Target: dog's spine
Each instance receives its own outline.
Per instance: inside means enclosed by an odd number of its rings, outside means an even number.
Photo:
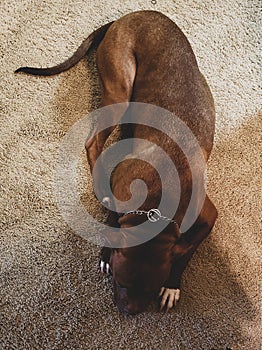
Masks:
[[[75,65],[87,54],[89,50],[98,45],[102,40],[104,36],[109,28],[114,22],[110,22],[99,28],[89,35],[83,42],[74,54],[68,59],[64,62],[53,67],[47,68],[22,67],[20,67],[14,72],[17,73],[22,72],[27,74],[43,76],[48,76],[58,74],[65,71],[69,69]]]

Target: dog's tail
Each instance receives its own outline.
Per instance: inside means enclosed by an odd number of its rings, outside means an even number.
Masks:
[[[22,72],[27,74],[43,76],[48,76],[58,74],[65,71],[69,69],[78,63],[91,49],[95,47],[101,42],[110,26],[114,23],[114,21],[104,25],[96,30],[87,37],[73,55],[73,56],[68,59],[64,62],[53,67],[47,68],[22,67],[20,67],[14,72],[17,73]]]

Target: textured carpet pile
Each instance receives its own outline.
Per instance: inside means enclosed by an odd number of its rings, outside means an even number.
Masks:
[[[259,40],[261,24],[258,1],[203,0],[172,1],[157,0],[155,5],[150,0],[99,1],[3,0],[0,5],[1,27],[0,72],[1,106],[0,179],[1,190],[0,219],[0,350],[49,349],[152,349],[203,350],[242,349],[259,350],[261,345],[260,331],[261,285],[261,228],[259,218],[261,214],[260,136],[261,124],[259,85],[261,78],[259,67]],[[13,74],[14,70],[21,66],[52,66],[68,58],[87,35],[103,24],[140,9],[153,9],[163,12],[176,22],[187,36],[194,50],[201,69],[208,81],[215,99],[217,118],[214,149],[208,167],[208,192],[219,211],[219,217],[212,233],[197,251],[185,272],[182,285],[181,300],[176,308],[167,315],[158,312],[157,304],[153,304],[145,314],[129,317],[121,316],[113,305],[110,278],[98,275],[98,247],[76,235],[63,219],[57,207],[53,189],[53,182],[56,154],[63,137],[74,124],[99,105],[99,93],[94,54],[83,60],[71,70],[58,76],[45,78]],[[92,194],[90,175],[83,161],[78,174],[79,189],[84,203],[92,215],[103,218],[103,214]]]

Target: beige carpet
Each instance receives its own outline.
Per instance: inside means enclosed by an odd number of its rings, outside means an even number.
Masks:
[[[0,254],[1,264],[0,287],[0,349],[32,350],[37,349],[159,349],[200,350],[244,349],[259,350],[261,345],[259,311],[261,307],[261,280],[260,276],[261,229],[259,218],[261,214],[261,186],[260,167],[261,141],[259,133],[261,126],[259,87],[261,76],[259,69],[259,29],[261,25],[258,0],[214,1],[191,0],[185,1],[157,0],[155,6],[148,0],[71,1],[5,0],[1,2],[1,146],[0,150],[1,174],[1,219]],[[211,236],[199,249],[187,269],[183,279],[180,304],[168,315],[160,314],[155,303],[146,313],[133,317],[119,315],[113,304],[110,278],[100,276],[97,269],[99,248],[74,234],[63,220],[56,206],[52,187],[56,153],[63,136],[74,123],[99,105],[99,96],[93,55],[68,72],[56,77],[42,78],[12,74],[21,65],[44,66],[59,63],[71,55],[86,36],[102,24],[139,9],[157,9],[172,18],[183,30],[192,44],[201,69],[207,78],[214,96],[217,112],[216,140],[209,167],[208,193],[219,210],[219,218]],[[91,213],[101,215],[100,209],[91,194],[90,177],[81,167],[79,182],[83,185],[88,182],[88,193],[82,194]]]

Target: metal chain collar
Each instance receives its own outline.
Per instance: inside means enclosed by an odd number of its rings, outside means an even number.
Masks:
[[[156,222],[160,220],[160,219],[165,221],[169,221],[171,223],[176,223],[176,221],[167,217],[163,216],[162,215],[160,211],[161,210],[155,209],[150,209],[149,211],[137,210],[129,211],[123,214],[125,215],[122,216],[125,216],[129,214],[134,214],[141,215],[145,214],[150,222]]]

